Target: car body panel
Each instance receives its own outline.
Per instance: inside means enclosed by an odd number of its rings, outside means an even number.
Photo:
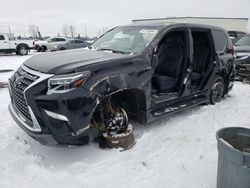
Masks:
[[[141,123],[146,123],[151,121],[160,115],[173,113],[208,101],[209,89],[215,75],[220,75],[226,79],[226,93],[232,88],[234,76],[234,59],[233,54],[225,52],[218,54],[214,52],[214,61],[211,70],[204,81],[200,90],[191,91],[188,85],[188,71],[183,70],[183,81],[182,88],[178,94],[166,94],[154,96],[152,92],[152,80],[157,64],[157,59],[155,50],[163,37],[170,31],[177,29],[183,29],[188,32],[192,28],[209,30],[211,28],[223,30],[219,28],[194,24],[170,24],[166,26],[146,26],[161,28],[158,34],[146,49],[140,54],[120,54],[88,49],[72,50],[35,56],[26,61],[23,68],[29,70],[33,70],[35,75],[41,73],[55,75],[77,72],[91,71],[83,86],[79,88],[65,93],[51,94],[47,94],[49,77],[42,82],[36,84],[24,92],[27,104],[31,107],[42,130],[40,134],[46,135],[51,134],[58,142],[66,144],[81,144],[81,141],[86,140],[91,130],[97,134],[99,133],[91,129],[90,122],[97,105],[106,98],[113,95],[123,93],[131,94],[129,100],[131,100],[136,111],[137,120]],[[67,118],[63,121],[51,117],[46,114],[46,110]],[[189,62],[192,62],[192,47],[189,47],[187,57]],[[15,79],[10,79],[10,82],[16,83]],[[189,45],[193,39],[189,38]],[[11,98],[15,97],[11,95]]]

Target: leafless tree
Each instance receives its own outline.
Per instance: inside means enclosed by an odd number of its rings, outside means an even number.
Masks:
[[[38,26],[37,26],[33,24],[31,25],[29,25],[29,31],[32,37],[37,38],[38,37],[38,33],[39,31]]]
[[[76,33],[76,27],[72,25],[70,25],[69,28],[70,34],[73,39]]]
[[[66,25],[65,24],[62,28],[62,34],[66,37],[68,37],[69,33],[69,27]]]

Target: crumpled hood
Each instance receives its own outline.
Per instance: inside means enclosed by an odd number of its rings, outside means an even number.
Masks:
[[[24,62],[24,65],[34,70],[44,73],[53,74],[57,74],[68,73],[73,71],[80,67],[81,67],[92,64],[104,62],[126,57],[128,55],[120,54],[116,54],[108,52],[100,51],[85,49],[78,49],[76,50],[70,50],[58,52],[54,52],[38,55],[36,55]]]

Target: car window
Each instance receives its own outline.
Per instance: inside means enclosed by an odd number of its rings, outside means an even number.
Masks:
[[[230,37],[232,37],[236,38],[236,33],[232,31],[229,31],[228,33]]]
[[[66,39],[62,38],[56,38],[56,41],[59,42],[66,41]]]
[[[75,40],[71,40],[70,42],[69,40],[69,44],[75,44],[76,43]]]
[[[221,52],[225,50],[226,46],[227,46],[228,38],[224,32],[219,30],[212,30],[212,33],[214,41],[215,49],[217,52]]]
[[[2,35],[0,35],[0,40],[5,40],[5,37]]]
[[[247,34],[241,33],[236,34],[238,35],[238,38],[241,38],[245,36]]]
[[[250,46],[250,36],[245,36],[241,38],[235,45],[238,46]]]
[[[49,41],[52,42],[56,42],[58,40],[55,38],[53,38]]]
[[[95,42],[91,47],[98,50],[98,49],[102,50],[103,49],[109,49],[122,52],[125,53],[142,53],[145,48],[147,47],[157,34],[159,30],[156,28],[151,28],[136,26],[124,26],[122,27],[117,27],[114,29],[106,33],[101,37],[97,40]]]
[[[81,40],[76,40],[76,43],[81,44],[79,43],[83,43],[83,41]]]

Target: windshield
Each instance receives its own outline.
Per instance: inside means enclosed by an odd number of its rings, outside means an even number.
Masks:
[[[143,27],[129,26],[126,26],[122,27],[117,27],[114,29],[106,33],[101,37],[91,46],[93,49],[100,50],[109,50],[115,53],[129,53],[127,54],[134,53],[142,53],[144,49],[148,46],[156,35],[158,33],[159,29],[155,28]]]
[[[250,46],[250,36],[246,36],[242,38],[234,45],[237,46]]]

